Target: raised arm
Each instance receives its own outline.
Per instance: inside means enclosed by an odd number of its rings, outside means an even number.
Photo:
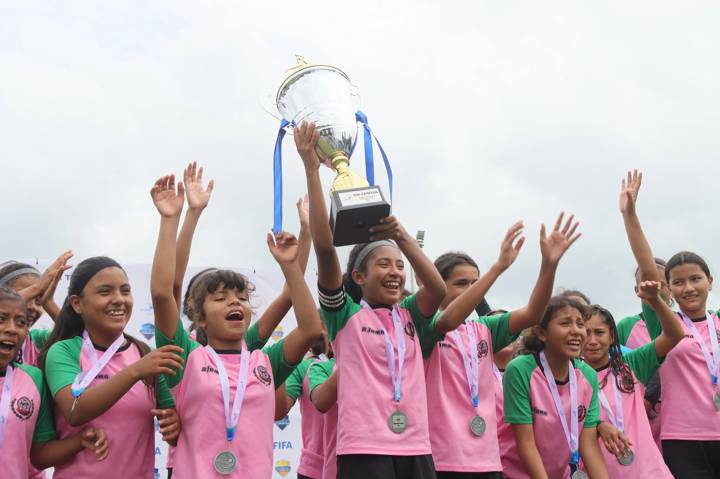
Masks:
[[[285,284],[281,292],[269,305],[260,317],[258,321],[258,333],[261,340],[267,340],[278,325],[290,309],[292,305],[288,286]],[[300,232],[298,240],[299,251],[298,252],[298,260],[302,273],[305,273],[308,261],[311,244],[311,237],[309,219],[309,200],[306,194],[304,198],[300,198],[296,204],[300,221]]]
[[[285,338],[283,345],[283,351],[285,362],[291,365],[299,363],[311,345],[320,335],[322,331],[321,320],[314,301],[298,262],[298,240],[291,234],[282,232],[274,236],[268,232],[267,241],[271,253],[281,268],[288,287],[297,323],[297,327]]]
[[[65,271],[73,266],[66,263],[75,255],[72,251],[68,250],[61,254],[42,274],[37,282],[30,286],[19,291],[18,294],[27,302],[40,298],[41,303],[48,314],[54,320],[59,312],[59,309],[52,298],[46,298],[46,292],[51,289],[54,294],[54,289]]]
[[[151,197],[161,217],[158,238],[152,267],[150,287],[156,326],[161,333],[168,338],[174,338],[180,320],[178,306],[173,291],[173,284],[175,276],[176,238],[180,215],[182,211],[184,199],[183,184],[179,182],[176,190],[174,175],[169,175],[158,179],[151,189]]]
[[[662,327],[662,332],[656,338],[654,342],[654,347],[658,358],[663,358],[683,339],[685,334],[680,322],[675,314],[660,296],[661,284],[657,281],[643,281],[638,286],[638,296],[650,306],[656,313]]]
[[[540,238],[540,246],[542,257],[540,272],[527,306],[512,312],[509,319],[509,328],[512,333],[516,333],[539,323],[552,295],[555,276],[560,260],[571,245],[580,237],[582,233],[575,233],[579,223],[574,221],[574,215],[570,216],[563,226],[564,213],[561,212],[550,235],[546,235],[545,224],[541,225]]]
[[[183,280],[187,269],[194,233],[200,217],[205,208],[208,204],[214,187],[214,180],[210,180],[206,188],[203,187],[202,179],[203,175],[203,167],[197,168],[197,162],[191,162],[183,172],[183,179],[188,207],[177,241],[174,279],[173,286],[173,295],[179,308],[182,303],[182,292]]]
[[[342,286],[342,272],[336,250],[333,244],[332,232],[329,225],[329,218],[319,173],[320,160],[316,152],[316,148],[319,137],[319,132],[313,123],[304,122],[294,130],[294,137],[297,149],[304,164],[305,168],[310,206],[310,227],[318,264],[318,283],[323,287],[330,290],[334,290]]]
[[[499,258],[483,276],[447,306],[435,323],[435,331],[439,334],[444,334],[457,328],[475,309],[479,303],[481,303],[488,291],[500,275],[511,266],[517,257],[524,242],[525,238],[521,236],[523,231],[523,223],[518,220],[508,231],[503,239]]]
[[[622,180],[622,184],[619,202],[628,240],[640,271],[640,279],[643,281],[664,281],[657,269],[651,247],[642,229],[637,213],[637,200],[642,181],[642,173],[635,170],[627,173],[627,178]]]
[[[380,224],[370,228],[371,235],[369,240],[374,241],[389,239],[394,240],[411,265],[419,281],[422,285],[416,294],[416,304],[421,314],[429,316],[435,313],[444,299],[447,289],[444,281],[432,262],[424,253],[415,240],[393,215],[380,220]]]

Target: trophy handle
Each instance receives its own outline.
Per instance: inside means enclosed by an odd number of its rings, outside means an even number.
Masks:
[[[257,99],[260,106],[265,112],[279,121],[283,119],[277,110],[274,101],[275,97],[273,93],[269,92],[265,92],[267,93],[259,95]]]
[[[360,109],[361,100],[361,96],[359,92],[359,88],[354,84],[350,82],[350,92],[351,98],[353,105],[354,110],[356,110],[356,111]]]

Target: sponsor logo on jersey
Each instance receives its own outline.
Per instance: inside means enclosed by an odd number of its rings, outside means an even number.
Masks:
[[[288,450],[293,449],[292,442],[290,441],[275,441],[274,444],[274,450]]]
[[[411,320],[405,324],[404,330],[407,336],[408,336],[412,339],[414,339],[416,333],[416,329],[414,324]]]
[[[584,405],[580,404],[578,407],[578,421],[581,422],[584,420],[587,414],[587,409]]]
[[[253,373],[257,380],[266,386],[270,386],[272,379],[270,374],[265,366],[260,365],[254,368]]]
[[[362,333],[366,333],[376,335],[384,335],[384,331],[381,329],[374,329],[370,327],[366,326],[362,326],[361,331]]]
[[[488,342],[484,339],[482,339],[477,345],[477,351],[478,357],[479,359],[483,359],[487,356],[489,351],[489,347]]]
[[[148,340],[152,339],[155,334],[155,326],[151,323],[145,323],[141,325],[140,329],[140,333]]]
[[[291,470],[290,461],[282,459],[276,462],[275,466],[275,470],[281,477],[285,477],[289,474]]]
[[[208,366],[204,366],[201,368],[201,372],[208,373],[219,374],[218,370],[212,366],[210,365],[206,365]]]
[[[32,415],[34,411],[34,404],[33,400],[25,396],[21,396],[21,397],[13,399],[11,403],[11,409],[15,415],[17,417],[22,420],[28,420]]]
[[[534,406],[531,407],[533,413],[539,415],[548,416],[548,415],[547,411],[542,410]]]
[[[275,421],[275,424],[280,430],[284,430],[289,424],[290,423],[289,416],[286,415],[286,416],[282,418],[279,420]]]
[[[271,333],[271,337],[274,341],[278,341],[283,338],[284,334],[282,326],[277,326],[273,332]]]

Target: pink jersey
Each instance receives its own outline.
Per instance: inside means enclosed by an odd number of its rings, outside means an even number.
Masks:
[[[496,380],[493,369],[493,352],[507,346],[515,337],[509,333],[507,323],[510,313],[500,316],[481,318],[461,324],[457,329],[465,351],[476,351],[478,359],[478,380],[479,398],[478,407],[474,408],[471,400],[463,358],[454,333],[445,334],[445,339],[436,344],[425,364],[430,435],[434,463],[437,471],[472,472],[502,471],[497,433]],[[477,415],[485,419],[486,429],[482,436],[475,436],[470,427],[471,419]],[[467,330],[470,326],[474,329],[476,344],[471,344]],[[494,344],[494,339],[499,336],[500,344]]]
[[[143,382],[138,381],[113,406],[100,416],[79,427],[74,427],[70,425],[61,411],[56,407],[55,412],[56,425],[60,438],[66,438],[77,433],[89,426],[105,429],[107,435],[110,453],[104,461],[97,461],[95,454],[85,449],[78,453],[73,460],[56,468],[53,479],[74,479],[80,477],[113,477],[121,470],[126,477],[148,478],[153,476],[155,447],[154,440],[154,417],[150,411],[156,407],[156,397]],[[92,362],[82,347],[82,338],[77,337],[55,343],[49,350],[46,365],[47,380],[53,397],[62,389],[71,385],[75,376],[81,370],[86,371],[91,368]],[[140,359],[140,352],[134,344],[127,342],[110,360],[90,384],[88,389],[101,384]],[[172,407],[172,401],[165,385],[169,402],[161,407]],[[101,357],[104,351],[96,348],[97,357]]]
[[[614,455],[608,452],[603,441],[599,441],[607,467],[610,479],[635,478],[672,479],[673,477],[666,465],[659,450],[654,441],[644,406],[644,387],[632,374],[635,384],[633,393],[621,393],[623,413],[624,433],[631,440],[634,459],[632,464],[625,466],[620,464]],[[607,376],[607,380],[602,390],[609,404],[614,417],[616,405],[614,391],[610,381],[616,381],[609,367],[597,373],[600,386]],[[601,421],[610,422],[607,412],[604,407],[601,407]]]
[[[370,454],[408,456],[415,455],[426,455],[431,453],[428,422],[428,414],[422,353],[419,340],[421,332],[417,329],[428,328],[431,318],[422,318],[415,303],[415,296],[411,295],[396,306],[399,313],[406,345],[402,375],[402,397],[397,405],[393,399],[393,388],[387,360],[384,329],[387,333],[395,351],[399,351],[395,335],[391,310],[387,308],[370,309],[362,307],[341,291],[331,292],[325,291],[320,287],[320,298],[323,318],[327,326],[335,355],[339,376],[352,379],[339,382],[338,391],[338,409],[337,454]],[[393,432],[388,425],[390,415],[399,410],[406,414],[408,421],[407,429],[399,434]]]
[[[640,320],[635,323],[631,330],[625,345],[626,346],[631,349],[635,349],[647,344],[651,341],[650,335],[646,324],[644,320]]]
[[[302,432],[303,448],[301,454],[301,460],[298,469],[298,473],[311,478],[320,478],[323,470],[323,443],[324,415],[317,410],[310,400],[309,392],[308,375],[306,370],[302,384],[302,393],[300,396],[300,407],[302,418]]]
[[[331,409],[324,414],[323,427],[323,464],[322,479],[335,479],[337,475],[337,454],[336,450],[337,442],[338,405],[334,404]],[[308,381],[309,391],[313,391],[318,386],[324,383],[336,369],[336,363],[334,358],[324,362],[313,362],[306,375]]]
[[[663,406],[661,436],[662,440],[703,440],[716,441],[720,440],[720,413],[714,408],[713,397],[714,393],[709,371],[700,347],[685,324],[681,322],[686,336],[668,354],[660,370]],[[708,330],[707,320],[694,322],[707,348],[711,349]],[[717,330],[720,331],[720,322],[716,316],[712,315]]]
[[[511,361],[504,374],[504,393],[505,421],[510,424],[532,424],[535,438],[535,442],[549,478],[569,478],[570,474],[569,462],[571,457],[571,452],[542,369],[533,355],[523,355]],[[570,373],[576,375],[578,390],[578,419],[580,428],[595,427],[599,420],[599,409],[597,395],[597,376],[594,370],[584,363],[576,360]],[[520,459],[517,447],[513,444],[503,462],[505,478],[512,479],[529,477]],[[568,382],[557,385],[566,418],[570,418],[570,388]]]
[[[26,479],[32,467],[29,459],[32,442],[44,442],[55,439],[49,400],[40,369],[24,365],[13,364],[13,377],[8,414],[8,421],[5,432],[4,439],[0,455],[0,467],[2,479]],[[5,382],[5,373],[0,378],[0,392]]]

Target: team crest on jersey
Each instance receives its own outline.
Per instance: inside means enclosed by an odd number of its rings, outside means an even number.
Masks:
[[[416,333],[416,329],[413,322],[409,321],[410,322],[407,322],[404,328],[404,330],[407,336],[408,336],[412,339],[414,339]]]
[[[257,366],[253,371],[254,375],[258,381],[267,386],[271,384],[272,380],[271,376],[268,371],[266,367],[262,366]]]
[[[281,477],[285,477],[289,474],[291,470],[290,461],[286,460],[278,460],[275,465],[275,470]]]
[[[484,339],[482,339],[477,345],[477,349],[478,357],[479,359],[483,359],[487,356],[489,351],[489,347],[488,342]]]
[[[20,397],[12,400],[11,404],[11,408],[16,417],[22,420],[28,420],[32,415],[34,411],[34,402],[29,398],[25,396]]]
[[[587,410],[585,406],[581,404],[578,407],[578,421],[581,422],[585,419],[587,414]]]

